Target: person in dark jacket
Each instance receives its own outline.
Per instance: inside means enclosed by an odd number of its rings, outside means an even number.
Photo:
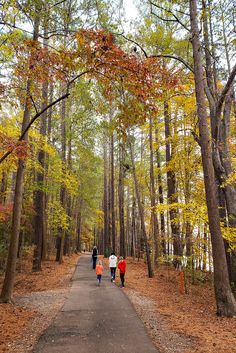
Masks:
[[[119,259],[118,268],[120,271],[121,286],[123,289],[125,280],[126,266],[126,262],[123,258],[122,255]]]
[[[96,267],[96,264],[98,255],[98,251],[96,246],[94,246],[92,252],[92,257],[93,269],[97,268]]]

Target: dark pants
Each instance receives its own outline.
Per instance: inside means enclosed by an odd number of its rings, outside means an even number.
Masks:
[[[97,275],[98,282],[101,283],[102,275]]]
[[[116,267],[110,267],[111,277],[114,281],[115,280],[116,274]]]
[[[97,257],[93,256],[92,257],[93,265],[93,269],[97,268],[96,267],[96,265]]]
[[[121,284],[123,288],[124,287],[125,277],[125,273],[120,273]]]

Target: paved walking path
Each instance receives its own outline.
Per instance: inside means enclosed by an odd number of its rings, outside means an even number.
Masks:
[[[40,338],[38,343],[34,349],[34,353],[158,353],[157,349],[154,347],[134,309],[121,288],[110,282],[110,277],[108,271],[104,271],[101,286],[97,286],[95,271],[91,267],[91,255],[83,255],[79,261],[73,279],[73,283],[68,298],[52,324],[43,334]]]

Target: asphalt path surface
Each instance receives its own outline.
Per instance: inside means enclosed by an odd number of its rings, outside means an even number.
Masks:
[[[111,283],[109,272],[105,270],[102,279],[102,284],[98,286],[95,272],[92,268],[91,255],[86,254],[81,257],[74,273],[72,286],[68,297],[63,307],[47,330],[43,333],[34,349],[33,353],[158,353],[158,351],[151,342],[142,323],[138,317],[132,305],[124,293],[123,289],[118,287],[115,283]]]

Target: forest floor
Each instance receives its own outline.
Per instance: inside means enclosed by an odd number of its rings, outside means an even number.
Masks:
[[[131,259],[128,262],[126,279],[127,281],[127,287],[126,292],[146,326],[151,337],[161,353],[236,353],[236,317],[232,318],[223,318],[216,316],[216,310],[213,287],[211,281],[200,272],[195,280],[197,284],[193,285],[188,284],[187,287],[188,294],[179,294],[179,273],[172,267],[163,266],[156,270],[155,277],[150,280],[147,276],[147,269],[143,262]],[[138,293],[140,300],[133,300]],[[145,305],[144,299],[150,302]]]
[[[148,279],[146,265],[141,261],[134,260],[130,258],[127,262],[126,286],[124,290],[126,294],[130,299],[143,322],[151,338],[161,353],[236,353],[236,318],[220,318],[215,315],[214,295],[212,285],[209,281],[205,283],[199,282],[195,286],[188,284],[188,294],[179,295],[179,273],[172,268],[163,266],[157,270],[154,279]],[[14,296],[16,305],[0,304],[0,353],[30,353],[40,334],[46,329],[62,306],[70,289],[71,278],[79,255],[73,255],[64,259],[64,263],[60,265],[54,261],[47,261],[43,263],[43,270],[39,273],[32,273],[30,260],[21,263],[20,271],[16,276]],[[3,279],[0,275],[0,288]],[[117,285],[120,282],[117,277]],[[200,277],[201,281],[205,278]]]
[[[32,267],[32,260],[30,257],[26,260],[22,260],[18,266],[19,271],[16,275],[14,290],[14,305],[10,304],[0,304],[0,353],[28,353],[32,352],[33,347],[39,336],[49,325],[64,303],[70,288],[72,276],[79,256],[75,254],[69,257],[64,257],[64,262],[60,265],[53,259],[49,261],[44,261],[42,267],[42,271],[37,273],[31,271]],[[3,276],[0,276],[0,289],[2,286]]]

